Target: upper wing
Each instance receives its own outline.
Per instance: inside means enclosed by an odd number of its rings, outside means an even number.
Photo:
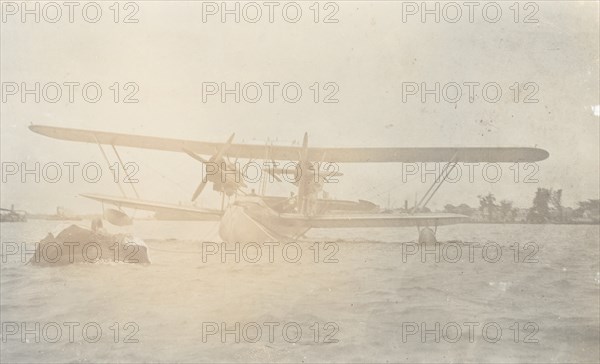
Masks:
[[[317,161],[344,163],[392,162],[446,162],[454,159],[459,162],[531,162],[543,160],[549,156],[548,152],[542,149],[513,147],[501,148],[472,147],[466,148],[398,148],[394,147],[372,148],[317,148],[309,147],[308,152],[308,160]],[[46,136],[65,140],[168,151],[177,152],[191,151],[203,155],[214,155],[225,143],[216,143],[115,133],[37,125],[33,125],[29,128],[35,132]],[[302,150],[301,146],[269,146],[242,144],[231,144],[227,151],[227,155],[240,158],[257,159],[282,160],[290,161],[299,159]]]
[[[204,209],[188,206],[182,206],[174,204],[163,203],[123,197],[118,197],[95,194],[82,194],[81,196],[119,207],[124,207],[133,208],[141,210],[152,211],[160,213],[173,214],[201,220],[218,221],[223,213],[219,210]]]
[[[421,213],[417,214],[363,214],[341,215],[322,215],[310,217],[299,216],[295,214],[281,214],[288,221],[313,228],[339,228],[362,227],[392,227],[415,226],[434,226],[456,224],[467,221],[468,217],[464,215],[445,213]]]

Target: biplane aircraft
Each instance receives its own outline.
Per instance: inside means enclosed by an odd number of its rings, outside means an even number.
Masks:
[[[500,163],[533,162],[544,160],[550,155],[544,149],[515,147],[419,148],[384,147],[370,148],[325,148],[308,146],[308,135],[305,133],[302,145],[290,146],[235,144],[233,134],[225,143],[205,142],[37,125],[31,125],[30,129],[39,134],[58,139],[97,144],[108,163],[103,145],[110,145],[120,159],[116,146],[160,150],[187,154],[202,163],[217,167],[203,179],[192,195],[192,200],[196,200],[208,183],[212,183],[213,189],[223,195],[221,210],[142,200],[135,191],[136,198],[88,194],[82,196],[118,207],[104,212],[104,217],[110,222],[117,225],[128,224],[131,220],[122,209],[127,208],[152,211],[159,213],[174,213],[203,220],[219,220],[219,233],[223,241],[292,241],[302,238],[307,231],[313,228],[336,228],[416,226],[419,233],[419,241],[435,241],[437,226],[464,222],[467,217],[463,215],[444,213],[423,213],[423,209],[458,163]],[[349,163],[398,163],[431,162],[446,163],[433,184],[411,211],[400,214],[381,213],[375,204],[363,200],[353,201],[329,199],[323,192],[323,185],[333,174],[320,169],[323,162],[340,164]],[[286,197],[249,193],[244,182],[236,179],[232,170],[237,171],[237,159],[293,162],[296,166],[292,181],[297,189],[297,194]],[[288,172],[277,168],[269,168],[268,174],[280,183],[282,174]],[[333,176],[342,176],[340,172],[334,172]],[[224,204],[226,194],[229,202]]]

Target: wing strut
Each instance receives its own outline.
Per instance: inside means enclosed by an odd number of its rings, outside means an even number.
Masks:
[[[122,210],[120,205],[117,205],[119,212],[115,212],[110,208],[107,212],[104,207],[104,203],[102,203],[102,207],[103,215],[108,221],[116,225],[122,226],[123,225],[131,225],[131,218],[126,214]],[[124,198],[128,198],[126,193],[121,184],[121,181],[115,170],[111,167],[110,162],[104,149],[95,134],[94,138],[106,162],[108,167],[112,171],[113,177],[117,182],[120,191]],[[127,175],[123,162],[114,144],[111,144],[113,150],[118,160],[125,175]],[[135,186],[131,184],[133,190],[138,199],[140,198]],[[138,208],[135,208],[133,213],[135,217]],[[123,223],[123,218],[125,218],[127,222]],[[117,213],[117,217],[113,214]],[[117,222],[120,220],[122,222]]]
[[[415,205],[411,211],[411,213],[415,213],[424,208],[444,182],[455,167],[457,163],[457,154],[455,153],[450,161],[443,168],[438,177],[434,181],[426,193],[421,199],[418,204]]]
[[[120,181],[115,174],[115,171],[111,168],[110,162],[101,144],[98,140],[94,134],[94,137],[96,140],[98,146],[107,164],[107,165],[112,172],[114,180],[115,179],[117,179],[117,183],[123,197],[127,197],[126,193],[125,192],[120,183]]]
[[[127,176],[127,173],[125,169],[124,164],[114,144],[111,144],[113,150],[119,161],[119,162],[124,174],[124,176]],[[135,187],[134,183],[129,183],[137,198],[140,199],[140,197]]]

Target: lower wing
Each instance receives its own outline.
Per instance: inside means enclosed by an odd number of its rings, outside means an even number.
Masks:
[[[340,215],[299,216],[294,214],[284,214],[280,215],[287,220],[313,228],[341,228],[364,227],[393,227],[416,226],[433,226],[457,224],[468,221],[468,217],[464,215],[445,213],[419,213],[417,214],[362,214]]]
[[[214,221],[218,221],[222,215],[222,211],[218,210],[197,208],[192,206],[184,206],[173,204],[136,199],[124,197],[118,197],[95,194],[82,194],[81,196],[119,207],[135,208],[136,209],[148,211],[153,211],[158,213],[171,215],[175,214],[200,220]]]

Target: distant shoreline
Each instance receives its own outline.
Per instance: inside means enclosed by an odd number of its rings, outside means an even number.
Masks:
[[[483,221],[470,221],[467,223],[478,224],[509,224],[511,225],[515,224],[524,225],[600,225],[600,221],[596,222],[592,221],[588,221],[566,222],[557,222],[539,223],[517,222],[497,222],[491,221],[493,222]]]

